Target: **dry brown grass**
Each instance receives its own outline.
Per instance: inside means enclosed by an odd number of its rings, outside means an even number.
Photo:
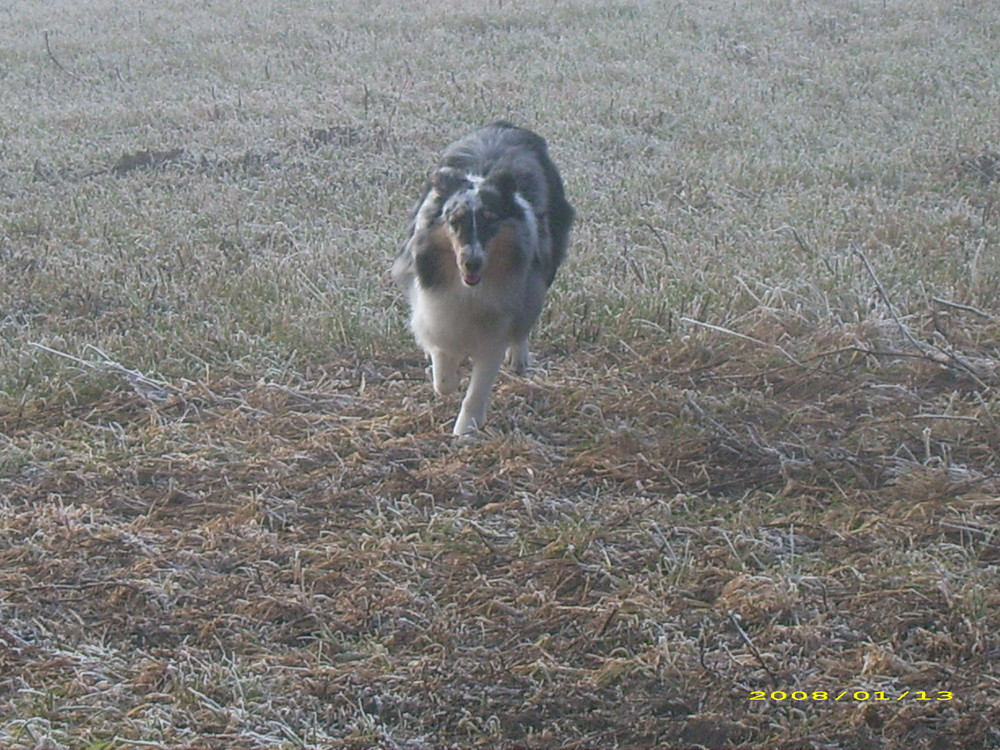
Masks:
[[[552,358],[549,375],[503,380],[497,396],[495,430],[472,446],[454,446],[441,430],[454,406],[427,403],[418,363],[347,365],[305,375],[302,383],[188,382],[157,404],[123,384],[75,408],[34,403],[0,420],[8,445],[0,554],[3,630],[8,742],[29,747],[42,736],[77,746],[131,741],[208,746],[767,746],[934,747],[959,734],[970,748],[996,746],[1000,499],[998,404],[995,393],[924,358],[879,357],[858,332],[835,340],[796,339],[801,367],[777,360],[769,348],[704,332],[675,347]],[[952,701],[834,702],[843,691],[953,693]],[[830,700],[749,702],[752,690],[829,692]],[[996,340],[996,325],[976,331]]]
[[[19,749],[163,747],[563,747],[1000,748],[1000,305],[998,23],[990,2],[606,3],[397,3],[157,2],[155,9],[96,0],[85,4],[16,2],[6,7],[0,119],[0,745]],[[456,404],[433,398],[399,298],[384,277],[419,185],[442,145],[466,129],[503,115],[548,136],[581,219],[537,336],[538,369],[525,379],[502,375],[483,439],[458,446],[446,435]]]

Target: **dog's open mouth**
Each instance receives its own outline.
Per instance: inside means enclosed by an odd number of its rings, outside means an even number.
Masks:
[[[462,274],[463,282],[468,286],[474,286],[478,284],[481,280],[481,274],[467,271],[463,271],[463,276]]]

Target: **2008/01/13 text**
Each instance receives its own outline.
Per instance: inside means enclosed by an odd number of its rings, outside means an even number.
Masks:
[[[750,691],[749,701],[783,701],[787,700],[796,701],[853,701],[857,702],[872,701],[946,701],[955,699],[953,693],[949,691],[906,691],[896,694],[879,691],[852,690],[847,689],[838,692],[816,691],[811,692],[801,691]]]

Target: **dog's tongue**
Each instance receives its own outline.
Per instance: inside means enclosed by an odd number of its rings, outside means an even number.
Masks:
[[[479,283],[481,279],[481,275],[476,273],[472,273],[466,272],[463,277],[466,284],[470,286],[473,286]]]

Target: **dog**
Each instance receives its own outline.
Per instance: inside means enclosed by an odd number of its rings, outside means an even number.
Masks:
[[[467,436],[483,427],[490,393],[504,359],[521,375],[529,364],[528,337],[540,314],[545,296],[566,253],[575,212],[566,197],[560,173],[548,155],[546,140],[531,131],[500,120],[469,133],[446,148],[411,216],[408,238],[392,264],[391,277],[406,292],[411,309],[410,326],[417,342],[431,358],[431,376],[436,393],[443,396],[457,390],[460,379],[459,368],[466,359],[472,360],[472,374],[453,429],[454,436]]]

